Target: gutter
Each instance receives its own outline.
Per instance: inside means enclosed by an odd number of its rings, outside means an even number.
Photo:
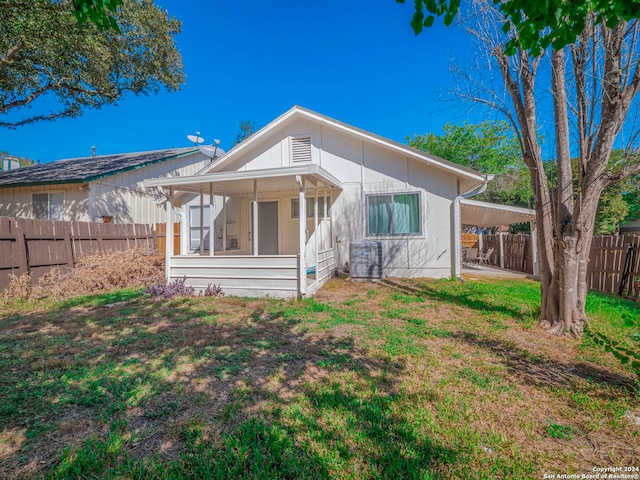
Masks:
[[[493,180],[494,175],[485,175],[483,184],[474,190],[457,196],[454,200],[454,240],[455,238],[454,247],[454,257],[455,261],[454,268],[454,277],[463,283],[464,281],[461,275],[461,224],[460,203],[462,199],[467,199],[480,194],[486,190],[489,181]]]

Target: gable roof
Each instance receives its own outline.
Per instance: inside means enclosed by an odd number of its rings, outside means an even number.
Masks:
[[[199,152],[199,150],[192,147],[186,147],[142,152],[108,155],[61,160],[44,164],[40,164],[0,173],[0,188],[4,188],[37,185],[51,185],[71,183],[85,183],[106,177]]]
[[[434,167],[442,169],[466,180],[468,188],[460,190],[464,192],[470,190],[478,184],[485,181],[485,175],[467,167],[457,164],[425,152],[342,122],[303,107],[296,105],[229,151],[210,167],[206,167],[201,173],[221,171],[228,164],[265,138],[273,132],[298,119],[307,119],[342,132],[346,134],[383,147],[423,162]]]

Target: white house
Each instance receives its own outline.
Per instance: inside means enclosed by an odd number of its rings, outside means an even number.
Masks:
[[[117,223],[134,223],[153,224],[165,221],[163,198],[156,189],[146,188],[143,183],[146,178],[192,176],[211,163],[211,158],[193,147],[142,152],[96,156],[63,160],[0,172],[0,216],[72,221],[99,221],[103,219]]]
[[[187,283],[202,289],[208,284],[219,284],[226,293],[237,295],[301,296],[313,293],[328,279],[333,271],[349,262],[349,244],[354,241],[379,240],[382,244],[384,275],[406,277],[449,277],[459,273],[460,200],[483,189],[488,179],[477,172],[303,108],[296,105],[196,175],[146,180],[145,186],[158,188],[166,194],[167,228],[171,231],[173,221],[183,219],[181,255],[166,254],[167,278],[187,277]],[[169,244],[166,252],[174,251]]]

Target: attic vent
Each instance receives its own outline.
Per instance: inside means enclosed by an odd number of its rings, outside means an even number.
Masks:
[[[294,137],[291,140],[292,162],[311,162],[311,137]]]

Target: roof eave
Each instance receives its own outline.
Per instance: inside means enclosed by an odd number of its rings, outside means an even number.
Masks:
[[[19,188],[28,187],[56,185],[73,184],[79,184],[88,183],[82,179],[72,179],[70,180],[51,181],[37,182],[23,182],[12,184],[8,184],[0,185],[0,189],[13,188]]]

